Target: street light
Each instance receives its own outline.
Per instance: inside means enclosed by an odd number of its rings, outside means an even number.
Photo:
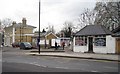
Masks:
[[[40,0],[39,1],[39,36],[38,41],[39,39],[38,43],[39,47],[39,55],[40,53]]]

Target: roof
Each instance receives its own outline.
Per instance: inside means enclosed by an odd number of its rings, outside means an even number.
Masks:
[[[19,23],[15,25],[14,24],[15,28],[20,28],[18,27],[22,26],[22,23]],[[24,27],[36,28],[35,26],[27,25]],[[14,26],[12,25],[10,26],[4,28],[9,28]]]
[[[23,23],[19,23],[15,25],[16,28],[21,26],[22,24]],[[34,26],[28,25],[24,26],[26,27],[37,28]]]
[[[45,36],[47,39],[53,39],[54,38],[58,38],[54,33],[51,32],[49,33]],[[52,36],[51,37],[51,38],[48,37],[51,35],[54,35]]]
[[[51,32],[43,32],[45,33],[41,32],[40,31],[40,36],[41,38],[45,38],[45,36],[48,40],[48,35],[49,37],[52,33],[52,38],[59,38],[56,36],[57,35]],[[35,38],[39,37],[39,31],[34,32],[37,34],[34,36]]]
[[[111,32],[113,32],[113,35],[112,36],[116,37],[120,37],[120,26],[119,26]]]
[[[112,34],[110,30],[106,29],[105,26],[101,25],[88,25],[86,26],[76,33],[75,32],[74,36],[89,36],[102,35],[111,35]]]

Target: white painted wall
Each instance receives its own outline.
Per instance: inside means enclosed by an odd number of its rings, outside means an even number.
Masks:
[[[43,39],[44,40],[40,40],[40,44],[44,45],[45,44],[45,40]],[[46,40],[46,44],[49,44],[49,40]]]
[[[10,37],[7,37],[6,40],[6,46],[10,46]]]
[[[106,46],[95,46],[93,47],[93,51],[96,53],[115,53],[115,38],[114,38],[110,36],[106,36]]]
[[[13,33],[12,35],[13,31],[13,27],[8,27],[10,28],[5,28],[5,33],[4,33],[5,35],[5,39],[4,40],[5,46],[11,46],[11,43],[9,43],[13,41],[10,41],[10,34],[12,37]]]
[[[46,40],[46,44],[49,44],[49,40]]]
[[[55,47],[55,40],[57,43],[57,45],[62,45],[60,43],[60,39],[52,39],[51,43],[53,47],[54,45]]]
[[[15,41],[15,28],[13,26],[13,30],[12,34],[13,32],[12,37],[12,43],[16,42]]]
[[[87,52],[88,51],[87,47],[89,46],[79,46],[75,45],[75,38],[74,36],[73,45],[73,51],[76,52]]]
[[[87,48],[87,46],[75,46],[73,51],[76,52],[84,52],[88,51]]]
[[[108,53],[115,53],[116,49],[116,39],[114,37],[108,36],[107,39],[107,41]]]
[[[103,46],[93,46],[93,52],[96,53],[107,53],[107,47]]]
[[[65,44],[65,48],[66,47],[70,44],[70,38],[59,38],[55,39],[51,39],[53,40],[51,42],[52,46],[55,46],[55,40],[59,46],[63,46],[60,44],[62,43],[61,39],[66,39],[64,40]]]
[[[44,45],[45,44],[45,40],[40,40],[40,44]]]

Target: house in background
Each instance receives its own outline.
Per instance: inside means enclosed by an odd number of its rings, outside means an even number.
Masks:
[[[34,35],[33,31],[36,27],[29,25],[27,25],[27,21],[26,18],[23,18],[22,21],[22,23],[19,23],[13,22],[11,26],[3,28],[5,29],[4,38],[5,39],[4,42],[6,46],[10,46],[12,43],[17,42],[28,42],[32,43],[32,36],[34,36]]]
[[[52,47],[55,47],[55,43],[56,41],[58,46],[62,47],[62,43],[64,42],[65,43],[65,47],[69,47],[71,43],[70,38],[62,37],[56,39],[52,39]]]
[[[116,53],[115,47],[116,47],[115,39],[116,38],[112,37],[112,32],[109,30],[104,27],[106,26],[100,25],[88,25],[86,26],[82,29],[81,30],[74,34],[73,47],[73,51],[76,52],[86,52],[101,53]]]
[[[49,33],[45,32],[41,32],[40,35],[40,43],[41,47],[45,48],[49,48],[52,47],[52,42],[53,44],[52,39],[54,39],[58,38],[54,33],[50,32]],[[37,46],[38,42],[39,32],[36,31],[34,34],[33,41],[35,46]]]

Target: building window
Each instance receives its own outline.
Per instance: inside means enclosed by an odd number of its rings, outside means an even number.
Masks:
[[[86,46],[87,44],[87,37],[83,36],[81,37],[75,37],[75,45],[80,46]]]
[[[102,36],[98,36],[100,37],[96,37],[94,41],[94,45],[97,46],[106,46],[106,37]]]

